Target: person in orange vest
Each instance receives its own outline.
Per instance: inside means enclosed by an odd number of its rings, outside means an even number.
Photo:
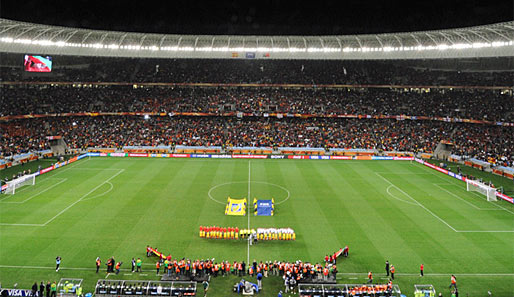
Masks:
[[[452,274],[451,277],[451,283],[449,287],[450,288],[454,287],[455,289],[457,288],[457,284],[455,275]]]
[[[202,277],[203,275],[203,266],[204,266],[203,262],[200,262],[197,267],[199,276]]]
[[[156,264],[156,274],[159,275],[160,265],[160,261],[157,261]]]
[[[391,265],[390,271],[391,273],[391,279],[394,280],[394,277],[395,269],[394,265]]]
[[[191,275],[191,263],[188,261],[185,265],[185,272],[186,276],[190,277]]]
[[[225,275],[226,275],[228,276],[230,272],[231,264],[227,261],[225,264]]]
[[[370,283],[370,285],[373,281],[373,276],[371,271],[369,272],[368,273],[368,283]]]
[[[122,265],[122,262],[117,262],[115,266],[116,271],[115,273],[116,275],[119,274],[121,265]]]
[[[99,271],[99,270],[101,263],[100,257],[97,257],[96,260],[96,273],[100,272]]]
[[[225,263],[223,260],[220,264],[220,268],[222,276],[224,277],[225,275]]]
[[[243,272],[242,263],[238,263],[237,270],[238,268],[238,275],[241,276],[243,275]]]
[[[326,267],[323,269],[323,276],[325,281],[328,280],[329,269]]]
[[[172,276],[171,275],[173,271],[173,263],[170,261],[168,261],[168,263],[166,267],[168,276]]]
[[[420,276],[423,277],[424,275],[424,266],[422,263],[420,266]]]

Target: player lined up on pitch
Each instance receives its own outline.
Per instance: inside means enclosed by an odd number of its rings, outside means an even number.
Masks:
[[[246,229],[240,229],[237,227],[230,227],[208,226],[199,226],[199,235],[201,238],[218,239],[251,239],[260,241],[277,240],[296,240],[296,234],[293,229],[289,228],[268,228]]]

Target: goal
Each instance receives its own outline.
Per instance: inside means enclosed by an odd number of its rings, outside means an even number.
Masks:
[[[487,201],[497,201],[496,194],[496,189],[478,181],[474,180],[467,179],[466,181],[467,185],[467,191],[474,191],[479,192],[487,197]]]
[[[28,175],[25,175],[17,178],[11,181],[8,181],[6,191],[5,189],[4,194],[15,194],[18,189],[26,185],[35,185],[35,180],[36,174],[32,174]]]

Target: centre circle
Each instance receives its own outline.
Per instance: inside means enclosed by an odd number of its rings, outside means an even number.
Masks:
[[[248,181],[238,181],[234,182],[228,182],[216,185],[210,188],[208,192],[208,197],[212,200],[216,202],[221,204],[226,205],[226,200],[226,196],[224,201],[220,201],[213,197],[212,192],[216,189],[221,187],[230,185],[235,184],[248,184]],[[275,204],[278,205],[283,203],[289,199],[290,197],[290,191],[286,188],[282,186],[272,183],[260,181],[250,181],[250,184],[264,184],[272,186],[278,188],[286,193],[287,193],[286,197],[281,199],[283,200],[277,202],[277,199],[275,199]],[[254,201],[249,197],[247,197],[249,202],[250,202]]]

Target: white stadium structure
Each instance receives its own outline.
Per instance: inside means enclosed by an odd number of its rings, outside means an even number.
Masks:
[[[236,58],[275,59],[343,59],[353,60],[388,59],[423,59],[509,57],[514,56],[514,21],[481,26],[455,29],[382,34],[327,36],[248,36],[226,35],[181,35],[137,33],[80,29],[36,24],[0,19],[0,52],[9,53],[28,53],[35,52],[54,55],[154,58],[200,58],[231,59]]]

